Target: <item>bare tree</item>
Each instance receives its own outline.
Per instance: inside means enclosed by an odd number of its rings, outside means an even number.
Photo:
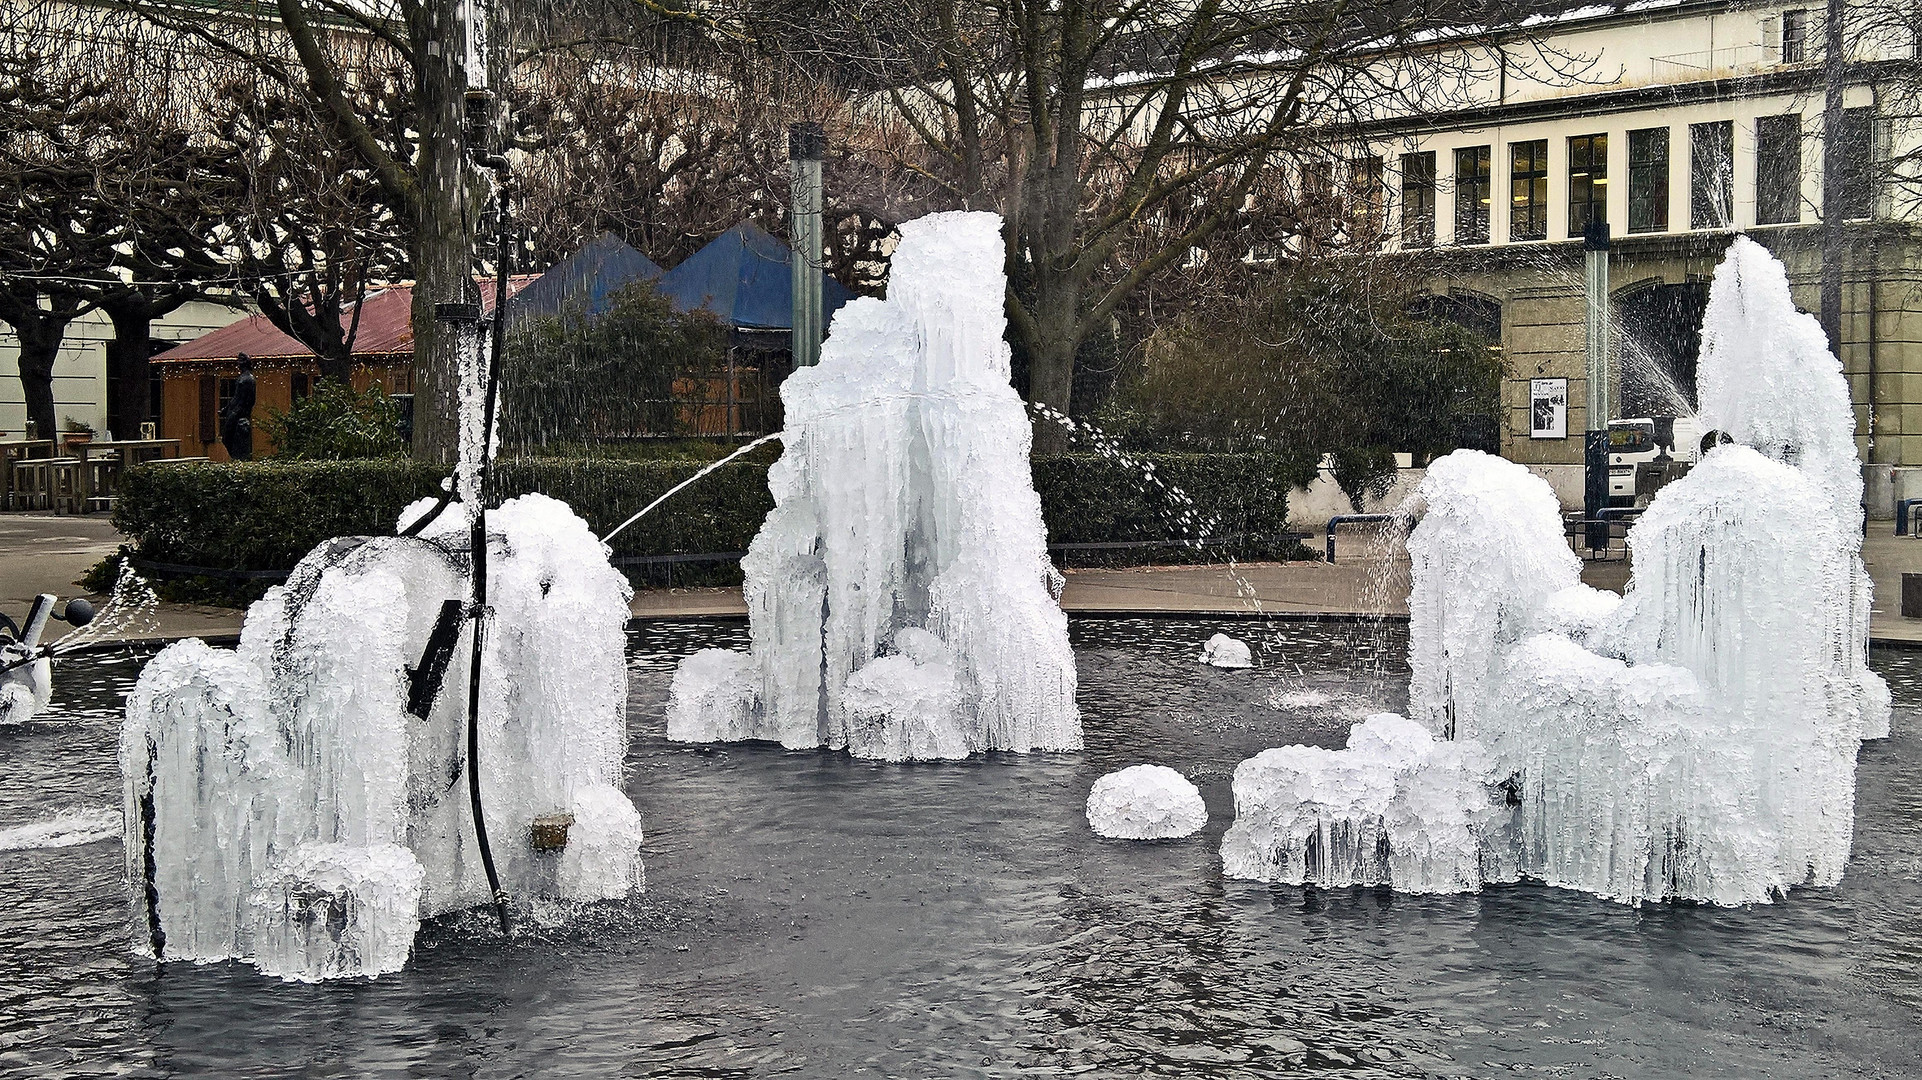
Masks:
[[[250,296],[275,326],[316,353],[323,379],[350,379],[359,303],[372,287],[409,278],[408,243],[410,231],[369,170],[335,141],[331,128],[305,98],[241,66],[220,84],[211,124],[240,183],[218,238],[233,269],[236,287]],[[357,71],[356,85],[361,115],[386,118],[378,127],[397,149],[403,144],[408,121],[393,71]]]
[[[0,223],[0,316],[15,328],[21,343],[20,374],[30,417],[45,435],[54,429],[52,370],[68,323],[96,309],[108,314],[116,331],[108,350],[109,424],[129,432],[150,415],[148,367],[151,322],[202,294],[206,280],[221,271],[204,242],[232,185],[215,149],[192,126],[172,70],[152,63],[147,41],[125,20],[101,19],[98,12],[77,6],[45,4],[14,8],[0,34],[0,196],[9,210]]]
[[[953,206],[998,209],[1007,221],[1010,336],[1031,361],[1031,400],[1063,414],[1072,408],[1076,352],[1145,286],[1240,223],[1267,176],[1290,160],[1330,151],[1382,118],[1413,118],[1467,102],[1475,86],[1508,65],[1575,77],[1582,61],[1556,55],[1514,32],[1471,29],[1512,23],[1505,3],[1380,0],[1155,3],[1148,0],[889,0],[835,0],[824,18],[818,5],[768,0],[755,14],[762,25],[888,107],[919,136],[920,148],[895,163],[921,172]],[[1058,445],[1059,432],[1038,428],[1041,445]]]

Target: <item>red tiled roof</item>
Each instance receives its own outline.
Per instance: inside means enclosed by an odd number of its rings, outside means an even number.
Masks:
[[[316,354],[274,326],[264,315],[254,315],[154,356],[155,363],[235,359],[243,351],[256,360],[307,360]],[[360,306],[360,318],[353,345],[355,358],[368,360],[412,354],[412,285],[404,285],[389,288],[365,299]],[[484,310],[492,310],[495,279],[478,279]],[[510,277],[510,297],[533,282],[540,275],[530,274]],[[352,318],[351,312],[343,312],[343,324]]]

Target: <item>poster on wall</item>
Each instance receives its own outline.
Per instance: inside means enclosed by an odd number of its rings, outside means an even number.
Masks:
[[[1538,378],[1530,380],[1530,437],[1534,439],[1560,439],[1567,437],[1567,378]]]

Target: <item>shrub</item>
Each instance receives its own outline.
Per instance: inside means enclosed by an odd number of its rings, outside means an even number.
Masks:
[[[135,555],[148,561],[221,569],[284,572],[320,542],[339,535],[391,535],[400,510],[410,502],[437,494],[446,471],[398,458],[342,461],[150,464],[128,471],[115,509],[114,524],[134,541]],[[1306,477],[1278,456],[1250,454],[1143,455],[1159,484],[1135,466],[1088,454],[1037,459],[1034,477],[1053,543],[1095,543],[1249,535],[1256,540],[1196,549],[1178,546],[1066,553],[1070,565],[1172,562],[1298,554],[1293,545],[1272,539],[1286,527],[1286,491]],[[613,542],[615,557],[743,552],[772,507],[765,461],[742,460],[723,466],[623,532]],[[501,498],[538,490],[568,503],[602,535],[703,467],[699,460],[626,460],[595,458],[513,458],[499,463],[497,479]],[[162,593],[174,599],[244,601],[260,596],[268,582],[203,578],[167,583]],[[643,584],[739,582],[737,562],[627,568]],[[1183,493],[1193,505],[1170,500],[1169,488]]]
[[[1192,316],[1152,342],[1101,421],[1131,446],[1246,450],[1276,443],[1313,460],[1335,455],[1337,480],[1357,506],[1364,493],[1384,490],[1394,475],[1393,453],[1408,452],[1420,459],[1483,441],[1498,419],[1502,359],[1484,336],[1447,316],[1448,307],[1410,292],[1405,282],[1358,263],[1336,267],[1311,263],[1278,278],[1272,290],[1219,316]]]
[[[339,380],[322,379],[312,393],[285,411],[271,410],[262,426],[273,446],[275,456],[284,460],[305,461],[397,457],[407,450],[399,434],[401,416],[399,405],[378,386],[362,392]]]
[[[591,313],[578,306],[565,309],[558,317],[533,317],[514,327],[503,362],[500,408],[503,444],[547,455],[556,445],[674,433],[683,429],[675,383],[691,376],[703,376],[726,365],[727,329],[707,311],[680,312],[648,282],[636,282],[610,295],[606,311]]]

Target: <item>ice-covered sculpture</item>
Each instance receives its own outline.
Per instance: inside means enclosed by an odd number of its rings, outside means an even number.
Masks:
[[[414,537],[342,538],[317,548],[247,613],[238,650],[214,649],[195,639],[168,646],[147,665],[129,699],[120,750],[125,785],[127,870],[134,885],[135,946],[168,959],[251,961],[268,973],[302,981],[389,972],[405,964],[419,919],[492,901],[480,862],[467,792],[466,694],[471,621],[446,654],[442,690],[426,702],[416,688],[433,683],[424,651],[445,603],[469,596],[466,521],[447,514]],[[619,787],[625,743],[624,627],[630,589],[586,524],[555,499],[528,494],[489,514],[491,627],[485,638],[479,744],[483,811],[503,889],[517,897],[579,901],[625,896],[639,875],[640,818]]]
[[[1085,809],[1092,830],[1098,835],[1111,838],[1137,840],[1182,838],[1198,832],[1207,824],[1208,815],[1198,788],[1173,768],[1142,763],[1101,776],[1093,785]]]
[[[783,385],[784,453],[768,477],[776,504],[743,560],[752,638],[750,653],[698,652],[677,670],[668,705],[668,736],[679,741],[768,740],[792,749],[825,746],[888,760],[959,757],[990,750],[1075,749],[1081,747],[1074,662],[1029,465],[1030,421],[1010,382],[1010,353],[1003,338],[1004,248],[998,215],[957,211],[905,222],[891,266],[888,300],[858,299],[839,311],[817,366],[796,371]]]
[[[1791,887],[1839,882],[1850,852],[1857,746],[1888,731],[1889,691],[1866,665],[1868,584],[1861,557],[1860,478],[1845,380],[1814,319],[1795,311],[1782,267],[1760,246],[1739,238],[1718,270],[1705,319],[1700,381],[1704,421],[1735,437],[1657,495],[1628,535],[1635,562],[1624,598],[1580,585],[1551,489],[1519,466],[1465,450],[1433,463],[1415,499],[1423,516],[1411,535],[1411,712],[1459,754],[1410,771],[1356,750],[1362,724],[1345,752],[1286,747],[1245,761],[1235,774],[1236,819],[1223,844],[1229,874],[1319,884],[1379,883],[1417,892],[1528,878],[1628,902],[1677,898],[1720,904],[1767,902]]]

